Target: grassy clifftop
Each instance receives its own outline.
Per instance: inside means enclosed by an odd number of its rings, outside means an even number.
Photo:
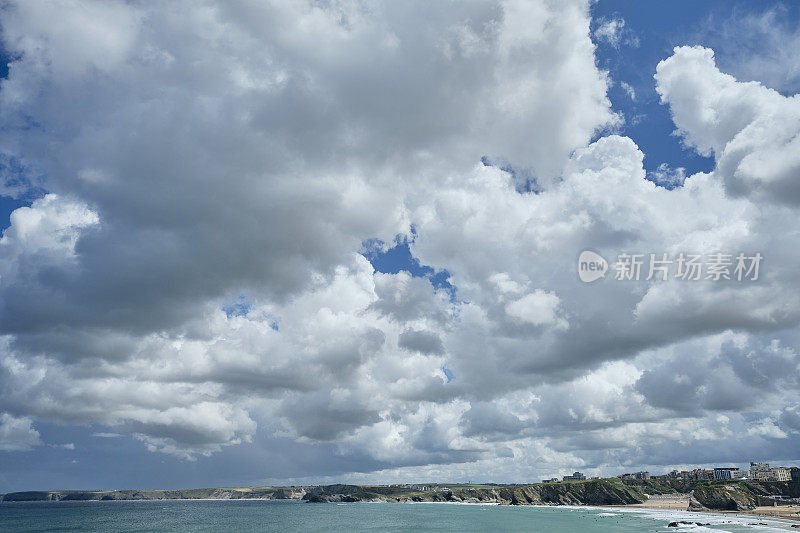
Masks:
[[[330,486],[311,489],[304,498],[314,502],[347,501],[443,502],[488,502],[517,505],[532,504],[541,504],[606,505],[640,503],[647,498],[634,487],[627,486],[618,480],[605,479],[582,482],[542,484],[523,486],[451,486],[435,491],[418,491],[397,487]]]
[[[305,490],[300,488],[288,488],[262,487],[260,488],[210,488],[175,490],[125,490],[103,491],[38,491],[16,492],[3,495],[0,501],[85,501],[108,500],[147,500],[170,499],[271,499],[300,498],[305,494]]]
[[[695,509],[703,509],[741,511],[750,510],[760,505],[769,504],[776,498],[800,498],[800,482],[762,482],[749,480],[743,481],[704,481],[670,480],[656,479],[658,480],[625,480],[626,485],[633,487],[647,494],[692,493],[691,507]]]
[[[636,503],[647,499],[640,490],[614,479],[581,482],[541,484],[523,486],[456,485],[438,486],[437,490],[419,491],[403,487],[388,486],[335,485],[312,487],[215,488],[180,490],[127,490],[105,491],[38,491],[10,493],[3,496],[2,501],[51,501],[120,500],[189,499],[302,499],[313,502],[342,501],[370,501],[374,500],[401,502],[445,501],[458,502],[491,502],[507,504],[578,504],[602,505]]]
[[[336,485],[305,487],[214,488],[179,490],[58,491],[21,492],[6,494],[1,501],[137,500],[174,499],[301,499],[311,502],[345,502],[368,501],[409,502],[479,502],[517,505],[540,504],[565,505],[622,505],[646,502],[647,495],[678,493],[691,494],[691,505],[693,509],[731,510],[745,511],[772,501],[774,497],[791,498],[800,497],[800,482],[774,482],[732,481],[724,482],[669,480],[623,480],[610,478],[597,480],[507,486],[497,485],[431,485],[424,491],[401,486],[381,485]]]

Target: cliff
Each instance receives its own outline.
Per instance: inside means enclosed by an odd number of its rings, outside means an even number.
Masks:
[[[800,482],[762,482],[749,481],[708,483],[698,484],[693,490],[689,508],[696,510],[710,509],[715,510],[748,511],[758,506],[769,505],[781,505],[783,499],[800,497]]]
[[[776,482],[730,481],[724,482],[669,480],[623,480],[611,478],[598,480],[506,486],[502,485],[430,485],[428,490],[416,490],[408,487],[387,485],[348,485],[344,484],[310,487],[213,488],[178,490],[57,491],[16,492],[4,495],[0,499],[5,502],[26,501],[199,499],[291,499],[312,502],[353,502],[360,501],[493,503],[515,505],[543,504],[550,505],[619,505],[643,503],[649,495],[682,493],[691,494],[690,508],[696,510],[718,510],[747,511],[757,506],[778,503],[779,498],[800,498],[800,482]]]
[[[171,499],[300,499],[306,492],[304,488],[291,487],[265,488],[212,488],[177,490],[125,490],[103,491],[38,491],[16,492],[3,495],[0,500],[5,502],[24,501],[76,501],[109,500],[148,500]]]
[[[332,486],[318,487],[308,491],[304,497],[308,501],[315,502],[368,501],[415,502],[447,502],[492,503],[517,505],[534,504],[571,505],[609,505],[639,503],[645,501],[646,496],[634,488],[626,486],[617,480],[607,479],[582,482],[540,484],[524,486],[455,486],[435,491],[415,491],[404,488],[357,486]]]
[[[2,497],[2,501],[69,501],[94,500],[212,499],[303,499],[310,502],[388,501],[393,502],[488,502],[506,504],[571,504],[606,505],[638,503],[646,499],[645,495],[635,487],[630,487],[615,479],[580,482],[541,484],[522,486],[490,486],[452,485],[436,491],[420,491],[398,486],[333,485],[313,487],[284,487],[163,490],[71,491],[37,491],[9,493]]]

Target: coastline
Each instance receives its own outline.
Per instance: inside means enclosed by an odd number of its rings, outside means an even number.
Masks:
[[[672,522],[709,523],[713,525],[738,524],[752,526],[756,525],[772,527],[787,530],[796,530],[800,524],[797,518],[792,518],[773,516],[767,516],[753,512],[731,511],[723,511],[710,509],[698,510],[688,510],[669,509],[636,505],[622,505],[618,506],[588,506],[594,508],[611,512],[643,513],[653,518]]]
[[[681,512],[719,515],[758,519],[768,518],[791,524],[800,524],[800,505],[772,506],[762,506],[746,511],[736,510],[700,509],[696,510],[690,508],[691,494],[662,495],[653,495],[644,503],[603,506],[597,506],[598,508],[621,509],[645,509],[663,511],[677,511]]]
[[[798,521],[779,517],[754,514],[749,512],[677,509],[671,508],[662,501],[649,504],[611,505],[537,504],[510,505],[496,502],[416,501],[364,500],[353,502],[330,502],[339,505],[344,505],[348,503],[367,504],[398,503],[410,505],[426,505],[448,504],[452,506],[481,507],[508,507],[520,509],[535,508],[570,511],[593,512],[596,517],[610,519],[621,514],[632,514],[664,524],[676,524],[676,528],[684,526],[693,528],[703,526],[737,526],[737,531],[755,526],[763,528],[768,531],[782,530],[787,531],[796,530]],[[109,502],[126,503],[134,502],[144,504],[186,503],[248,501],[274,505],[282,503],[293,505],[300,504],[304,500],[265,498],[233,499],[223,498],[165,498],[142,500],[62,500],[23,502],[4,502],[12,505],[20,503],[82,505],[89,503],[100,504]]]
[[[667,519],[672,515],[695,521],[702,513],[748,520],[780,520],[800,526],[800,505],[781,505],[785,500],[797,498],[800,493],[800,485],[795,482],[756,483],[752,482],[696,482],[656,480],[626,481],[614,478],[606,479],[525,485],[463,484],[385,485],[355,485],[339,484],[319,486],[278,486],[144,490],[133,489],[89,491],[25,491],[0,495],[1,502],[112,501],[232,501],[288,501],[318,503],[378,502],[395,503],[441,503],[527,506],[534,505],[562,507],[578,506],[630,512],[654,512]]]
[[[699,522],[709,519],[727,517],[750,521],[754,520],[769,520],[774,523],[766,525],[780,525],[795,529],[800,523],[800,515],[794,516],[783,516],[762,514],[757,507],[751,512],[712,510],[714,509],[693,510],[689,509],[689,494],[685,496],[686,507],[678,507],[666,505],[659,501],[647,503],[620,505],[571,505],[537,504],[522,504],[521,507],[561,508],[570,509],[594,509],[606,511],[613,513],[620,512],[654,511],[665,513],[657,518],[672,521],[672,519]],[[436,504],[489,506],[508,505],[494,502],[451,502],[447,501],[405,502],[385,501],[378,502],[353,502],[357,503],[395,503],[418,504]],[[660,498],[657,500],[666,500],[667,498]],[[800,506],[791,506],[799,509]],[[772,509],[770,506],[763,509]],[[751,522],[746,523],[753,526]]]

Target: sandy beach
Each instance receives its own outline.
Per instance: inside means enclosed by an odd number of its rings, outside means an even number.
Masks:
[[[766,516],[778,518],[785,518],[800,521],[800,505],[789,505],[785,506],[766,506],[758,507],[747,513],[748,514],[753,514],[761,516]]]
[[[746,512],[705,510],[702,512],[713,513],[730,514],[740,516],[758,516],[787,519],[800,521],[800,505],[787,505],[783,506],[761,506]],[[689,510],[689,506],[690,494],[671,494],[669,495],[652,495],[645,503],[624,505],[618,507],[627,507],[666,510],[676,510],[685,511]]]

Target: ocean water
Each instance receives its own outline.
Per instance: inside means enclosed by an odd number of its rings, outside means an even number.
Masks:
[[[197,531],[210,532],[271,532],[387,531],[392,532],[419,531],[452,532],[487,531],[517,531],[559,533],[588,531],[606,533],[632,532],[719,531],[783,531],[792,530],[787,523],[750,517],[636,509],[569,507],[470,505],[423,503],[412,504],[392,503],[374,503],[312,504],[288,501],[205,501],[170,500],[164,501],[72,502],[38,502],[0,503],[0,532],[59,532],[66,531],[109,532],[148,531],[153,532]],[[713,523],[709,526],[666,527],[670,521],[681,519]]]

